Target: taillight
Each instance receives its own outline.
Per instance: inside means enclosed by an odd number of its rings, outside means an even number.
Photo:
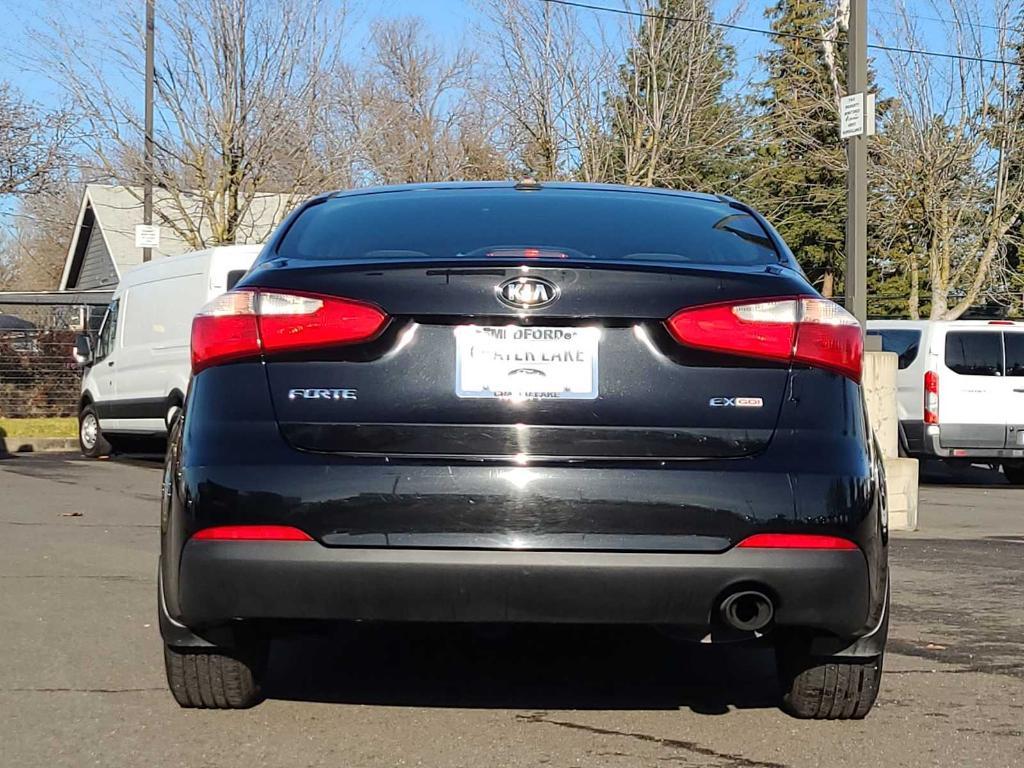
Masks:
[[[192,369],[194,374],[212,365],[256,355],[348,344],[370,340],[378,334],[387,321],[387,315],[375,306],[355,301],[328,296],[246,289],[225,293],[210,302],[194,318],[192,326]]]
[[[667,321],[668,328],[677,341],[691,347],[734,355],[780,361],[801,363],[839,373],[857,382],[861,379],[863,347],[862,329],[856,319],[833,301],[813,297],[791,297],[716,304],[684,309],[678,312]]]
[[[736,547],[741,548],[778,549],[847,550],[855,550],[859,548],[856,543],[847,539],[830,535],[810,534],[761,533],[753,535],[741,541]]]
[[[273,525],[231,525],[211,527],[199,530],[192,536],[192,540],[209,541],[313,541],[312,537],[300,529],[291,526]]]
[[[938,374],[933,371],[926,371],[924,375],[924,423],[927,425],[937,425],[939,422],[939,385]]]

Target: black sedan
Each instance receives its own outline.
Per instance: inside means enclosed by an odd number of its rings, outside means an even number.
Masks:
[[[413,185],[328,194],[309,200],[281,225],[246,278],[195,317],[192,334],[193,377],[182,417],[173,431],[164,478],[159,604],[169,686],[181,706],[236,708],[258,703],[269,641],[277,633],[334,621],[615,623],[665,625],[705,642],[745,640],[776,645],[786,710],[799,717],[859,719],[871,709],[879,687],[889,608],[884,471],[867,422],[861,386],[862,330],[842,308],[817,294],[774,229],[756,211],[730,198],[652,189],[529,182]]]

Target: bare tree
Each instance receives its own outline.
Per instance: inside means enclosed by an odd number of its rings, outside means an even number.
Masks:
[[[264,236],[268,233],[242,231],[262,192],[277,192],[294,199],[339,181],[347,183],[347,163],[323,163],[330,142],[317,140],[323,124],[318,111],[325,81],[340,65],[344,11],[332,0],[164,0],[158,3],[156,85],[156,177],[159,220],[194,247]],[[131,185],[142,181],[142,106],[127,83],[141,89],[143,66],[141,3],[111,0],[92,23],[80,17],[71,20],[54,13],[39,36],[45,64],[85,122],[84,141],[102,171]],[[102,30],[102,40],[89,40],[86,30]],[[99,48],[107,55],[94,56]]]
[[[604,99],[614,77],[613,57],[600,27],[588,34],[581,25],[574,9],[531,0],[487,0],[483,7],[490,24],[481,37],[483,46],[489,51],[491,95],[504,117],[506,145],[523,172],[540,179],[576,177],[586,181],[605,181],[609,167]]]
[[[611,131],[615,141],[615,151],[621,164],[621,180],[628,184],[681,187],[700,189],[719,184],[723,175],[711,166],[725,156],[743,131],[737,108],[723,94],[732,72],[732,52],[714,21],[710,0],[635,0],[629,7],[646,16],[642,23],[628,27],[626,43],[627,59],[613,90]]]
[[[449,55],[430,39],[421,20],[416,17],[377,22],[373,27],[369,59],[364,68],[343,70],[335,80],[335,111],[339,116],[337,135],[350,135],[365,182],[396,183],[448,180],[502,178],[507,177],[507,163],[495,147],[492,138],[497,120],[489,112],[478,72],[476,55],[464,46]]]
[[[963,59],[951,62],[928,57],[892,55],[893,68],[902,74],[894,80],[898,103],[878,140],[879,162],[875,170],[882,221],[889,231],[889,243],[902,238],[909,280],[908,311],[913,318],[919,315],[922,291],[928,290],[931,319],[956,319],[988,293],[1024,211],[1024,178],[1013,172],[1013,163],[1024,154],[1024,106],[1012,93],[1018,73],[1006,63],[985,63],[977,59],[1010,60],[1010,2],[998,0],[994,18],[965,0],[948,0],[944,13],[955,21],[951,43]],[[914,18],[904,8],[898,33],[904,47],[920,47]],[[997,27],[993,40],[985,33]]]
[[[82,185],[64,180],[54,180],[47,188],[21,200],[16,212],[0,230],[0,288],[20,290],[52,290],[57,287],[63,269],[70,240],[75,226],[82,194]]]
[[[13,227],[0,227],[0,290],[10,289],[15,284],[18,254],[14,242]]]
[[[63,170],[69,158],[69,131],[73,122],[68,113],[61,109],[46,111],[28,102],[8,82],[0,82],[0,194],[34,194],[46,189]]]

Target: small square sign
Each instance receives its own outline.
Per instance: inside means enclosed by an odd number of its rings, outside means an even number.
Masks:
[[[865,93],[856,93],[842,98],[840,102],[840,139],[845,139],[865,134]]]
[[[160,227],[157,225],[149,225],[141,224],[135,226],[135,248],[159,248],[160,240]]]

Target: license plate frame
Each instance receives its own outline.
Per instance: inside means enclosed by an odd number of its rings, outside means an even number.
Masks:
[[[598,398],[599,352],[601,329],[589,326],[577,327],[504,325],[458,325],[454,330],[456,351],[455,380],[456,396],[465,399],[498,399],[514,401],[535,400],[593,400]]]

